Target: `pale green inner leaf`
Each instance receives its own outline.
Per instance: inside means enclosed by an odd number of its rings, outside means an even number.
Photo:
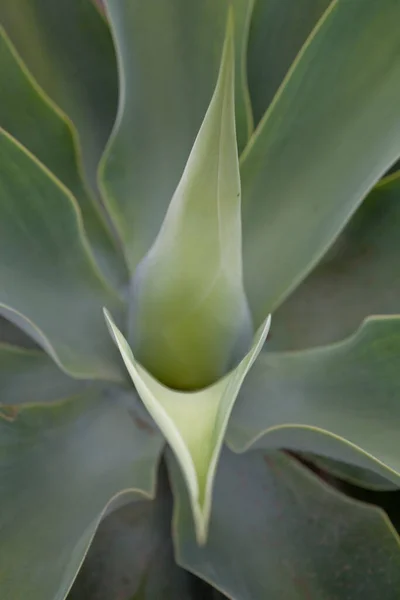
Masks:
[[[114,324],[109,313],[104,312],[112,334],[138,392],[143,402],[161,430],[174,452],[181,467],[189,492],[195,523],[198,542],[205,543],[211,506],[212,488],[218,459],[229,418],[234,403],[246,375],[260,351],[266,338],[270,324],[270,316],[265,322],[255,336],[251,350],[233,371],[212,386],[196,392],[186,393],[165,387],[150,374],[136,361],[128,344],[122,334]]]
[[[249,347],[252,335],[251,320],[244,291],[242,274],[240,184],[235,125],[233,23],[230,17],[227,29],[219,76],[214,94],[190,155],[180,182],[172,199],[161,229],[151,249],[138,268],[133,281],[132,309],[129,338],[139,361],[161,381],[171,387],[182,389],[196,389],[210,385],[226,373],[232,365]]]

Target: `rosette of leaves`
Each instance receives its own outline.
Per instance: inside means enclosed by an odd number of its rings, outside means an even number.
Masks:
[[[132,576],[124,598],[190,598],[189,573],[194,573],[234,600],[282,599],[396,599],[400,593],[400,540],[381,509],[348,498],[327,485],[292,456],[314,457],[324,468],[368,488],[389,489],[399,485],[400,369],[400,174],[394,166],[400,155],[400,0],[209,0],[106,0],[103,13],[89,0],[4,0],[1,4],[0,201],[0,312],[3,318],[0,357],[0,597],[5,600],[63,600],[69,591],[103,516],[129,503],[130,539],[116,564],[126,564]],[[95,598],[117,598],[100,569]],[[156,485],[160,460],[168,466],[162,484]],[[173,521],[169,521],[170,485],[173,492]]]

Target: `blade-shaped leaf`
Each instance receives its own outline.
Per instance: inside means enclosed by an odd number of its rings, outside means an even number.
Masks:
[[[105,0],[115,40],[119,62],[121,95],[117,123],[103,163],[103,180],[109,209],[118,230],[125,243],[128,262],[133,270],[152,244],[162,223],[168,205],[181,176],[196,135],[200,127],[215,87],[223,42],[229,0],[204,0],[200,2],[189,2],[185,0]],[[250,129],[249,112],[243,55],[252,0],[235,0],[232,7],[235,13],[238,81],[236,92],[241,95],[237,101],[238,124],[247,128],[237,134],[242,144]]]
[[[259,122],[272,100],[294,60],[313,28],[333,0],[256,0],[251,22],[247,57],[249,86],[255,121]]]
[[[196,579],[186,571],[176,565],[174,558],[170,531],[172,510],[172,498],[163,468],[157,483],[157,496],[152,502],[144,501],[133,502],[108,516],[100,525],[81,570],[67,600],[153,600],[189,600],[201,597],[192,593]]]
[[[223,379],[212,386],[199,391],[190,393],[180,392],[166,387],[150,375],[135,359],[126,341],[113,322],[109,314],[105,311],[106,318],[115,341],[120,351],[128,371],[143,402],[164,435],[174,452],[182,470],[189,491],[190,501],[195,519],[196,535],[199,543],[204,543],[207,536],[208,523],[211,506],[212,489],[219,455],[232,408],[244,379],[261,349],[265,340],[270,324],[269,318],[256,334],[252,348],[235,369]]]
[[[130,322],[130,338],[136,359],[158,379],[170,387],[182,389],[197,389],[210,385],[223,376],[248,348],[252,335],[251,321],[243,286],[241,247],[240,183],[235,131],[234,94],[233,25],[230,19],[216,89],[190,155],[180,182],[172,199],[160,231],[149,252],[139,265],[133,280],[132,311]]]
[[[372,470],[397,484],[400,480],[400,451],[398,440],[400,421],[400,317],[369,318],[355,335],[341,343],[308,351],[288,353],[264,353],[258,358],[244,385],[231,417],[227,438],[233,450],[242,451],[251,446],[287,448],[315,453]]]
[[[339,341],[354,331],[361,323],[364,318],[372,314],[398,314],[400,310],[400,271],[399,267],[400,247],[400,173],[379,183],[366,199],[327,255],[303,283],[274,314],[274,331],[267,348],[273,350],[295,350]]]
[[[118,91],[116,63],[111,36],[105,20],[91,1],[85,0],[2,0],[0,7],[0,20],[27,67],[39,84],[48,95],[73,122],[77,130],[82,151],[83,164],[88,181],[92,188],[96,188],[97,166],[110,132],[116,115]]]
[[[118,251],[110,233],[86,187],[81,175],[74,132],[69,123],[48,97],[43,94],[29,74],[12,46],[3,29],[0,26],[0,71],[3,84],[0,108],[0,125],[31,152],[70,190],[77,200],[81,209],[85,227],[97,260],[111,281],[121,282],[125,275],[123,260]]]
[[[84,378],[120,379],[122,375],[118,360],[103,320],[102,306],[109,303],[116,307],[117,315],[121,312],[121,301],[102,279],[94,264],[82,227],[81,219],[74,200],[64,187],[15,140],[4,132],[0,132],[0,312],[21,327],[49,352],[63,369],[74,376]]]
[[[59,400],[76,394],[85,388],[86,383],[69,377],[61,371],[47,354],[39,350],[26,349],[6,344],[0,344],[0,415],[4,404],[16,406],[27,403],[45,403]]]
[[[280,453],[250,453],[239,457],[226,451],[222,454],[216,482],[208,543],[202,548],[196,544],[191,513],[184,482],[172,456],[169,461],[175,498],[174,535],[178,563],[210,582],[234,600],[258,600],[262,598],[293,600],[375,600],[379,597],[396,600],[400,584],[400,542],[383,511],[350,499],[336,492],[288,457]]]
[[[134,415],[116,390],[110,399],[102,399],[97,393],[82,395],[56,405],[23,408],[13,422],[0,418],[0,596],[5,599],[28,598],[32,600],[63,600],[73,581],[105,509],[136,497],[150,496],[154,493],[155,472],[161,447],[161,437],[135,425]]]
[[[390,0],[360,2],[334,1],[298,56],[280,90],[249,143],[242,157],[241,168],[243,208],[243,242],[245,282],[250,304],[257,323],[277,307],[302,280],[334,240],[370,189],[400,154],[400,37],[397,32],[400,19],[400,2]]]

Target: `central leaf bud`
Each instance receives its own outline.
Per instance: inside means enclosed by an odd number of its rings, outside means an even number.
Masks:
[[[231,23],[228,27],[216,89],[159,233],[152,247],[138,267],[132,282],[132,297],[129,333],[135,356],[156,378],[167,386],[182,389],[198,389],[213,384],[241,359],[249,348],[253,333],[242,277],[240,181],[235,126],[234,95],[234,54]]]

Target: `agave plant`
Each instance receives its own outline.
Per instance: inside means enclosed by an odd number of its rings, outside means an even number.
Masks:
[[[1,1],[0,204],[0,313],[3,317],[0,350],[0,597],[5,600],[62,600],[67,596],[102,518],[124,504],[131,515],[130,542],[117,561],[128,566],[130,590],[112,590],[100,569],[95,598],[190,598],[189,573],[193,573],[235,600],[285,599],[394,600],[400,593],[400,540],[382,509],[346,497],[312,472],[301,457],[364,488],[386,490],[399,486],[400,352],[400,170],[387,175],[400,156],[400,0],[105,0],[104,12],[90,0],[5,0]],[[169,524],[170,485],[173,493],[173,521]],[[171,561],[170,535],[177,565]],[[156,484],[160,463],[163,483]]]

